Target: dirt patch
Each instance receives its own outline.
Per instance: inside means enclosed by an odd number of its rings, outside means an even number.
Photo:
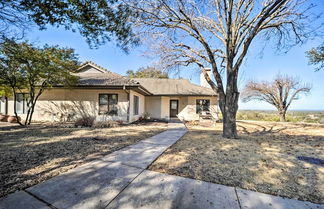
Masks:
[[[149,169],[160,172],[193,178],[197,179],[226,185],[235,186],[242,188],[276,195],[319,203],[324,203],[324,166],[320,163],[324,158],[324,125],[318,125],[266,122],[246,121],[242,121],[238,123],[240,139],[226,139],[221,136],[222,124],[217,124],[216,127],[188,126],[189,132],[151,165]],[[312,161],[308,161],[304,159],[312,159]]]
[[[115,128],[75,128],[58,126],[36,125],[27,128],[23,128],[16,125],[11,125],[4,123],[0,123],[0,196],[31,186],[64,172],[81,164],[89,161],[97,159],[112,152],[164,131],[167,128],[165,123],[149,123],[138,125],[131,125]]]

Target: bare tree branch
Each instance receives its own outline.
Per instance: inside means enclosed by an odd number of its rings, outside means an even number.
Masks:
[[[313,5],[307,5],[307,0],[203,0],[199,1],[185,0],[141,0],[137,1],[125,0],[132,9],[139,12],[139,18],[134,20],[138,35],[145,40],[154,39],[153,44],[150,48],[150,53],[154,52],[161,58],[161,62],[168,68],[181,65],[185,66],[196,65],[204,75],[209,84],[219,94],[219,105],[224,119],[223,136],[237,138],[236,127],[236,114],[238,107],[239,92],[237,87],[238,73],[253,41],[257,37],[262,37],[268,40],[272,39],[276,41],[278,46],[292,45],[302,43],[317,26],[312,27],[309,23],[311,16],[309,12]],[[274,101],[270,93],[261,97],[269,101]],[[212,78],[206,73],[205,68],[211,68],[213,74]],[[282,95],[287,94],[283,90]]]
[[[253,100],[264,101],[276,107],[279,113],[281,121],[285,121],[285,115],[292,102],[299,99],[300,94],[307,94],[310,92],[311,88],[309,84],[303,84],[296,78],[285,76],[278,75],[272,82],[265,82],[267,81],[260,82],[256,82],[252,81],[248,82],[243,92],[242,97],[242,101],[245,102],[251,101]]]

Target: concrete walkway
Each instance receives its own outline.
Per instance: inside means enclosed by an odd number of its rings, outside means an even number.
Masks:
[[[43,209],[55,208],[59,209],[70,208],[86,209],[115,208],[152,208],[156,209],[177,208],[181,208],[185,209],[196,208],[206,209],[210,208],[247,209],[304,209],[308,208],[315,209],[324,209],[324,205],[318,205],[306,202],[288,199],[226,186],[150,171],[145,169],[169,147],[184,135],[187,131],[183,124],[179,123],[169,123],[169,130],[110,154],[100,160],[85,164],[42,183],[29,188],[24,191],[20,191],[10,195],[0,200],[0,209]]]

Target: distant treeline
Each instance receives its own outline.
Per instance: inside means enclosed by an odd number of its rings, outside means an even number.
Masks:
[[[295,122],[314,123],[319,123],[324,124],[324,111],[313,111],[309,110],[311,111],[288,111],[286,117],[287,122]],[[263,110],[239,110],[237,114],[237,119],[240,120],[252,120],[271,121],[280,121],[279,115],[278,115],[277,111]]]

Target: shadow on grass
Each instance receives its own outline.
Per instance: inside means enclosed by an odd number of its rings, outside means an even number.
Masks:
[[[14,125],[10,126],[0,126],[0,196],[3,196],[16,190],[25,188],[38,183],[68,170],[80,164],[97,159],[112,152],[132,144],[156,134],[164,130],[163,128],[154,130],[137,127],[127,127],[108,129],[70,128],[54,127],[34,126],[27,128]]]
[[[274,134],[279,133],[287,129],[286,127],[279,128],[275,130],[274,131],[275,126],[273,126],[267,127],[259,124],[248,122],[240,121],[237,125],[238,128],[241,128],[243,133],[246,134],[253,134],[257,135],[270,134]],[[249,131],[247,127],[243,126],[246,125],[248,125],[246,124],[255,126],[260,129],[259,130]],[[244,125],[239,125],[242,124]]]
[[[297,156],[302,156],[323,159],[324,138],[320,135],[292,134],[291,131],[298,128],[303,128],[303,126],[290,127],[288,128],[281,124],[277,126],[274,122],[266,125],[262,123],[240,121],[238,125],[240,132],[240,139],[230,139],[222,138],[221,128],[209,129],[193,129],[159,158],[154,163],[150,168],[152,170],[226,185],[238,187],[270,194],[310,201],[316,203],[324,203],[324,175],[322,165],[311,164],[298,159]],[[317,127],[313,126],[316,131]]]

